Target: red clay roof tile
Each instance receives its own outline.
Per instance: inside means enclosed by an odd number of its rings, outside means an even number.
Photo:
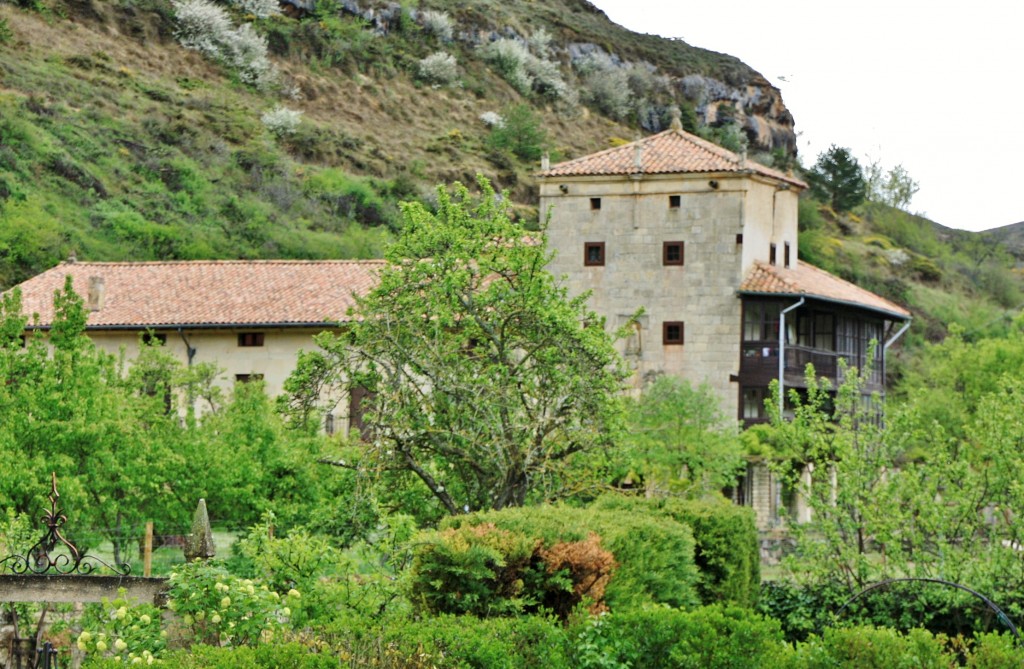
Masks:
[[[740,285],[738,292],[744,294],[778,295],[799,296],[803,295],[870,309],[901,320],[909,319],[911,315],[908,310],[882,297],[809,264],[798,262],[790,268],[782,268],[761,262],[757,262]]]
[[[539,177],[652,174],[695,173],[753,173],[779,180],[806,189],[806,183],[783,172],[766,167],[685,131],[671,129],[637,141],[557,164],[539,173]],[[638,148],[640,168],[636,168]]]
[[[102,308],[89,314],[87,328],[96,328],[241,325],[291,325],[339,322],[346,320],[346,312],[354,303],[354,296],[364,294],[376,284],[377,270],[383,266],[383,261],[325,260],[321,261],[268,260],[264,261],[203,261],[107,263],[97,262],[63,263],[20,284],[24,314],[38,313],[42,327],[53,323],[53,293],[62,288],[67,275],[72,275],[74,290],[85,299],[91,276],[104,278],[104,302]]]

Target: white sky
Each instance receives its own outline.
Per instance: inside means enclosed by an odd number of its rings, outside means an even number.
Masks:
[[[732,0],[728,2],[645,0],[592,0],[611,20],[634,31],[681,38],[691,45],[736,56],[781,89],[785,104],[795,118],[800,158],[807,167],[832,143],[850,148],[863,165],[866,156],[879,160],[885,169],[901,163],[921,186],[909,208],[949,227],[980,231],[1024,220],[1024,6],[1020,0],[931,0],[859,0]]]

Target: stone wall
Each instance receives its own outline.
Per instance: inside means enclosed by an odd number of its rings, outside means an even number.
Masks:
[[[746,272],[755,260],[767,261],[771,242],[778,246],[778,261],[782,263],[784,243],[790,242],[792,260],[796,258],[796,194],[745,175],[677,175],[552,178],[541,184],[541,215],[550,214],[548,237],[556,256],[550,268],[557,277],[563,275],[571,295],[591,291],[590,307],[607,319],[609,329],[620,327],[639,307],[645,310],[638,331],[619,347],[636,373],[633,383],[638,390],[645,381],[660,373],[675,374],[696,384],[706,382],[720,395],[725,416],[738,416],[738,389],[730,377],[738,372],[742,321],[741,302],[735,294]],[[663,264],[663,243],[684,242],[684,264],[679,266]],[[663,324],[668,321],[684,323],[684,344],[663,344]],[[605,259],[602,266],[585,266],[584,251],[586,243],[604,243]]]

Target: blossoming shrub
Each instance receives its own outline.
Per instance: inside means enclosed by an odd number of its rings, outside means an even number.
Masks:
[[[161,610],[150,604],[139,604],[131,602],[125,597],[125,589],[119,590],[119,598],[88,608],[82,622],[83,630],[77,638],[76,647],[88,656],[110,657],[114,663],[152,664],[167,646],[167,632],[161,627]]]
[[[198,51],[206,57],[224,64],[234,69],[242,82],[260,87],[270,86],[276,79],[276,72],[268,56],[267,40],[248,23],[236,28],[224,9],[206,0],[171,0],[175,15],[175,36],[184,47]]]
[[[214,564],[198,561],[187,565],[170,575],[167,608],[178,614],[186,641],[225,646],[247,646],[274,639],[288,624],[291,614],[290,606],[298,602],[301,594],[293,588],[283,597],[260,582],[231,575],[224,569]]]

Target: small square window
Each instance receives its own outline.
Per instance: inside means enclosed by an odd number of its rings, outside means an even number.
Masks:
[[[235,376],[236,382],[241,383],[248,383],[258,381],[263,381],[264,375],[260,373],[249,373],[247,374],[236,374]]]
[[[790,248],[790,243],[785,241],[784,246],[784,265],[786,268],[790,267],[790,257],[791,253]]]
[[[684,243],[680,241],[663,242],[663,265],[684,265]]]
[[[742,233],[738,233],[737,235],[736,233],[736,244],[738,245],[742,245],[743,243],[743,235]]]
[[[679,208],[681,205],[681,195],[669,195],[669,208]]]
[[[243,347],[262,347],[264,344],[264,333],[260,332],[249,332],[247,333],[239,333],[238,338],[238,346]]]
[[[773,265],[777,265],[777,248],[776,244],[772,243],[770,245],[769,264]]]
[[[586,242],[584,250],[584,266],[601,266],[605,265],[605,242]]]
[[[596,211],[601,209],[601,198],[590,198],[590,209]]]
[[[667,321],[663,323],[663,344],[668,345],[680,345],[684,343],[684,322]]]

